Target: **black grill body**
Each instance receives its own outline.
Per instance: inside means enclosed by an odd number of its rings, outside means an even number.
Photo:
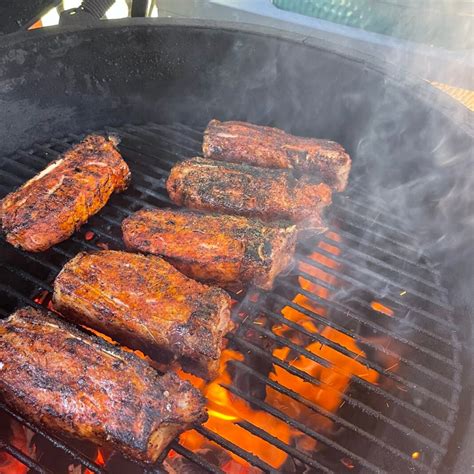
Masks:
[[[243,428],[287,451],[294,463],[288,469],[341,471],[341,459],[349,458],[356,468],[366,471],[399,471],[463,470],[468,465],[469,427],[472,379],[473,258],[469,240],[472,230],[471,182],[473,133],[461,107],[389,66],[374,63],[353,51],[341,50],[334,45],[314,45],[303,37],[198,23],[141,22],[108,26],[84,31],[54,29],[10,37],[0,49],[0,98],[1,194],[5,194],[36,173],[87,130],[118,133],[122,137],[121,150],[132,169],[133,184],[125,194],[117,196],[74,237],[43,254],[27,255],[1,243],[1,309],[3,317],[50,287],[60,266],[82,249],[97,249],[98,243],[121,249],[119,221],[141,207],[170,205],[163,186],[171,165],[183,157],[198,154],[203,128],[210,118],[239,119],[280,127],[300,135],[327,137],[342,142],[354,159],[350,192],[337,198],[330,216],[331,229],[343,237],[336,243],[328,234],[299,244],[298,260],[332,275],[338,283],[328,288],[334,298],[317,303],[327,306],[328,317],[323,318],[302,308],[321,327],[330,326],[355,336],[367,354],[365,365],[380,373],[384,383],[374,386],[356,377],[344,399],[350,410],[334,415],[343,435],[334,439],[291,419],[236,382],[228,390],[327,446],[323,454],[312,458],[294,446],[283,445],[243,419]],[[313,340],[335,345],[319,335],[307,334],[285,321],[280,312],[300,290],[298,275],[324,287],[325,282],[307,273],[303,275],[298,269],[280,279],[274,293],[257,297],[243,296],[235,315],[239,329],[228,338],[235,349],[251,352],[259,362],[245,360],[237,370],[255,384],[283,391],[260,367],[278,363],[260,341],[289,346],[297,354],[315,358],[302,347],[278,336],[270,329],[276,324],[284,324]],[[196,427],[201,433],[264,471],[271,466],[204,427]],[[328,268],[309,256],[321,240],[340,249],[337,269]],[[170,447],[207,471],[217,468],[201,455],[186,450],[176,441]],[[394,352],[402,358],[397,372],[382,367],[378,354]],[[394,319],[374,314],[368,303],[375,298],[395,310]],[[98,471],[83,450],[68,443],[66,449],[80,463]],[[385,347],[373,335],[382,335],[393,342]],[[92,242],[83,238],[88,229],[95,233]],[[419,461],[410,456],[415,450],[423,453]],[[291,366],[282,362],[284,370],[296,372]],[[51,440],[63,448],[65,440]],[[333,349],[348,352],[341,345]],[[291,391],[284,396],[299,397]]]

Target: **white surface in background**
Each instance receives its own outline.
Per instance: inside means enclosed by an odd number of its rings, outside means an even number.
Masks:
[[[66,10],[67,10],[79,7],[81,5],[82,1],[83,0],[63,0],[63,9]]]
[[[57,25],[59,22],[59,14],[57,8],[54,8],[50,10],[44,15],[41,18],[42,25],[46,27],[49,26]]]
[[[155,18],[159,16],[158,13],[158,9],[155,3],[152,8],[149,16],[153,18]]]
[[[109,9],[106,13],[105,16],[108,20],[113,19],[124,18],[129,16],[129,7],[126,1],[124,0],[117,0]]]

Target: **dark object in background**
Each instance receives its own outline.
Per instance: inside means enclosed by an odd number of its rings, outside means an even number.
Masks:
[[[60,15],[60,26],[90,26],[99,22],[99,21],[116,0],[83,0],[79,7],[63,11]]]
[[[0,3],[0,35],[5,34],[12,33],[20,29],[27,28],[33,24],[37,19],[51,8],[59,4],[61,0],[30,0],[26,1],[14,0],[2,0]]]

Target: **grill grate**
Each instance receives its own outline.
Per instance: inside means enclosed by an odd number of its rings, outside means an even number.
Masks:
[[[245,359],[228,361],[235,376],[232,383],[222,385],[227,392],[291,428],[294,437],[289,441],[283,441],[246,418],[230,421],[258,439],[264,440],[289,456],[283,468],[297,472],[330,472],[359,469],[369,472],[431,472],[441,464],[456,417],[461,381],[460,346],[446,290],[441,287],[437,271],[423,256],[415,239],[403,226],[403,221],[389,214],[384,204],[366,195],[362,189],[354,187],[346,195],[336,197],[329,217],[330,230],[324,235],[307,239],[299,244],[295,266],[288,274],[279,278],[275,290],[267,294],[254,289],[235,297],[238,301],[234,311],[238,329],[228,336],[229,346],[245,355]],[[4,318],[21,305],[40,306],[33,299],[42,291],[50,292],[52,283],[63,264],[81,250],[95,250],[106,245],[112,249],[122,249],[120,225],[123,218],[144,207],[172,205],[164,188],[167,174],[176,161],[200,153],[202,133],[181,124],[166,125],[149,124],[105,129],[122,137],[120,149],[132,172],[132,185],[125,193],[113,196],[105,208],[70,239],[41,254],[27,254],[2,242],[0,297],[0,315]],[[27,151],[19,151],[1,161],[0,196],[6,194],[41,170],[81,136],[70,135],[62,139],[35,145]],[[297,359],[328,368],[341,375],[344,371],[321,352],[308,350],[309,344],[315,344],[358,362],[378,375],[377,385],[367,381],[362,374],[353,374],[348,391],[340,391],[328,381],[293,363]],[[107,472],[107,467],[99,466],[79,448],[34,426],[1,403],[0,410],[20,421],[71,457],[71,463],[77,463],[96,473]],[[322,387],[341,399],[341,407],[334,413],[268,373],[271,367],[314,387]],[[144,468],[145,472],[161,472],[162,464],[178,454],[197,468],[210,472],[222,472],[222,465],[217,465],[200,451],[193,452],[175,439],[154,468]],[[267,461],[204,426],[195,426],[196,432],[262,471],[275,470]],[[288,414],[289,410],[260,396],[270,390],[309,413],[330,419],[334,428],[330,434]],[[33,471],[48,472],[39,462],[29,458],[5,440],[0,440],[0,448],[16,457]],[[363,354],[327,336],[329,329],[354,340]],[[298,438],[314,440],[319,448],[308,451],[296,442]],[[287,316],[296,312],[317,328],[317,332]],[[293,359],[277,358],[274,348],[288,348]],[[374,300],[393,311],[391,315],[372,309]],[[397,360],[396,371],[387,364],[391,360]],[[94,232],[91,240],[84,239],[88,231]]]

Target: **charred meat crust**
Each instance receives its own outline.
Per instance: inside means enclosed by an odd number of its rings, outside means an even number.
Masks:
[[[134,349],[139,349],[158,361],[168,363],[175,359],[189,358],[194,361],[193,373],[208,380],[217,375],[224,334],[230,329],[230,297],[221,289],[203,285],[185,276],[161,258],[117,251],[101,251],[90,253],[80,253],[66,264],[54,281],[53,306],[69,319],[107,334],[119,342]]]
[[[275,278],[289,263],[293,257],[296,240],[296,227],[288,223],[266,224],[259,220],[238,216],[205,214],[185,210],[156,209],[139,211],[122,221],[123,240],[128,248],[162,256],[187,276],[206,283],[216,285],[236,292],[252,283],[264,289],[271,289]]]
[[[102,339],[78,329],[45,310],[22,308],[0,323],[0,390],[6,401],[12,408],[51,432],[86,440],[118,450],[127,457],[149,463],[155,462],[161,452],[172,438],[192,425],[205,420],[204,399],[198,391],[172,373],[161,376],[144,361],[135,355],[110,344]]]
[[[174,203],[193,209],[202,210],[260,218],[265,221],[286,220],[296,223],[300,229],[322,230],[325,228],[322,218],[323,209],[331,203],[331,190],[325,183],[314,183],[310,178],[304,177],[297,179],[288,170],[268,169],[242,164],[222,162],[196,157],[179,163],[172,168],[167,183],[167,190]]]
[[[224,161],[239,163],[246,163],[257,166],[272,168],[293,168],[303,173],[310,173],[318,176],[335,191],[342,191],[346,188],[352,160],[342,146],[334,141],[294,136],[276,128],[256,125],[244,122],[234,121],[221,122],[217,120],[211,120],[205,130],[202,149],[204,157]]]
[[[126,189],[130,180],[129,168],[115,147],[114,141],[97,135],[90,135],[67,151],[41,172],[13,192],[4,197],[0,202],[0,222],[8,242],[27,251],[36,252],[43,251],[68,238],[94,214],[104,206],[113,192],[119,192]]]

